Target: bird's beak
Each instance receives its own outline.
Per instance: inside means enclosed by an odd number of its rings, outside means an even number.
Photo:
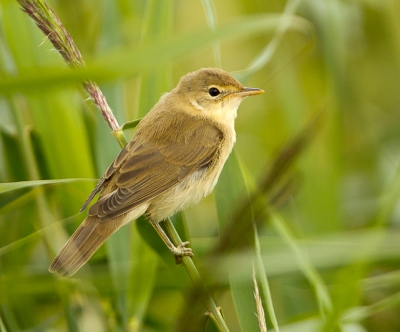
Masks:
[[[261,94],[264,93],[264,90],[258,88],[254,88],[246,87],[244,89],[234,94],[236,95],[244,98],[244,97]]]

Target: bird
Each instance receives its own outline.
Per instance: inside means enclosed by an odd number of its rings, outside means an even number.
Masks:
[[[99,247],[118,229],[144,214],[175,257],[193,256],[191,248],[187,247],[189,241],[175,247],[158,223],[174,214],[198,202],[212,191],[236,140],[234,124],[240,102],[246,97],[264,93],[263,89],[246,87],[225,71],[218,68],[203,68],[184,75],[174,89],[162,95],[157,103],[141,120],[132,139],[121,151],[105,172],[79,211],[84,211],[96,195],[100,194],[98,200],[90,206],[86,217],[54,259],[49,268],[50,272],[69,277],[76,273],[90,258]]]

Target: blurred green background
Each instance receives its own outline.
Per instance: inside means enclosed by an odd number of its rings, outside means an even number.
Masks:
[[[218,66],[235,75],[245,85],[265,89],[264,95],[245,100],[240,107],[236,123],[237,145],[214,193],[175,219],[182,237],[191,241],[197,266],[216,303],[220,305],[230,331],[258,331],[252,287],[241,287],[251,275],[254,250],[258,253],[258,280],[269,331],[400,331],[400,4],[394,0],[316,0],[290,1],[232,0],[228,1],[172,0],[50,0],[50,4],[74,39],[88,65],[87,69],[74,72],[66,66],[58,53],[14,0],[0,0],[0,331],[184,331],[211,330],[210,326],[203,327],[186,325],[185,318],[190,310],[190,281],[184,268],[175,266],[172,258],[152,236],[153,230],[142,219],[138,228],[135,222],[116,233],[74,278],[61,279],[47,272],[48,265],[85,215],[77,211],[120,148],[101,116],[78,82],[84,77],[91,77],[99,83],[120,124],[144,116],[163,93],[174,87],[183,74],[203,67]],[[280,179],[272,177],[275,190],[251,196],[262,213],[249,214],[244,228],[252,235],[251,218],[259,225],[255,249],[235,250],[210,264],[209,252],[224,234],[224,219],[230,220],[237,206],[259,189],[280,154],[318,116],[317,129],[287,168],[282,167]],[[281,192],[281,205],[268,204],[275,192]],[[45,186],[35,180],[57,180]],[[135,131],[125,132],[129,139]]]

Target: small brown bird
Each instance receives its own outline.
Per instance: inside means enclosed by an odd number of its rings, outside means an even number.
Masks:
[[[186,247],[188,241],[175,248],[158,223],[199,200],[210,193],[216,184],[224,164],[233,147],[236,138],[234,123],[239,105],[245,97],[264,93],[261,89],[245,87],[225,71],[217,68],[206,68],[184,75],[175,89],[161,97],[159,101],[141,121],[133,138],[114,160],[81,208],[80,213],[85,209],[97,193],[101,193],[98,201],[89,208],[88,216],[74,233],[50,265],[49,271],[65,276],[72,276],[114,232],[124,225],[144,214],[175,256],[193,256],[191,249]]]

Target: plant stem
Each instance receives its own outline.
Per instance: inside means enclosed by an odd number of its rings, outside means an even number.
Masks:
[[[85,67],[85,63],[79,50],[71,36],[62,24],[60,20],[47,3],[41,0],[18,0],[25,12],[33,19],[36,24],[43,32],[60,54],[69,67],[74,68],[80,68]],[[98,85],[94,81],[88,80],[83,82],[82,83],[84,88],[93,100],[96,105],[100,110],[105,120],[113,131],[118,131],[120,127],[111,109],[108,104],[104,95]],[[123,134],[120,133],[116,136],[121,147],[125,146],[127,142]]]
[[[189,275],[195,287],[200,288],[207,296],[207,308],[210,313],[212,313],[222,331],[229,332],[229,329],[226,323],[214,301],[203,282],[199,273],[191,257],[185,255],[182,259],[183,264]],[[171,220],[169,218],[165,220],[165,227],[171,239],[175,245],[182,243],[182,241]]]

